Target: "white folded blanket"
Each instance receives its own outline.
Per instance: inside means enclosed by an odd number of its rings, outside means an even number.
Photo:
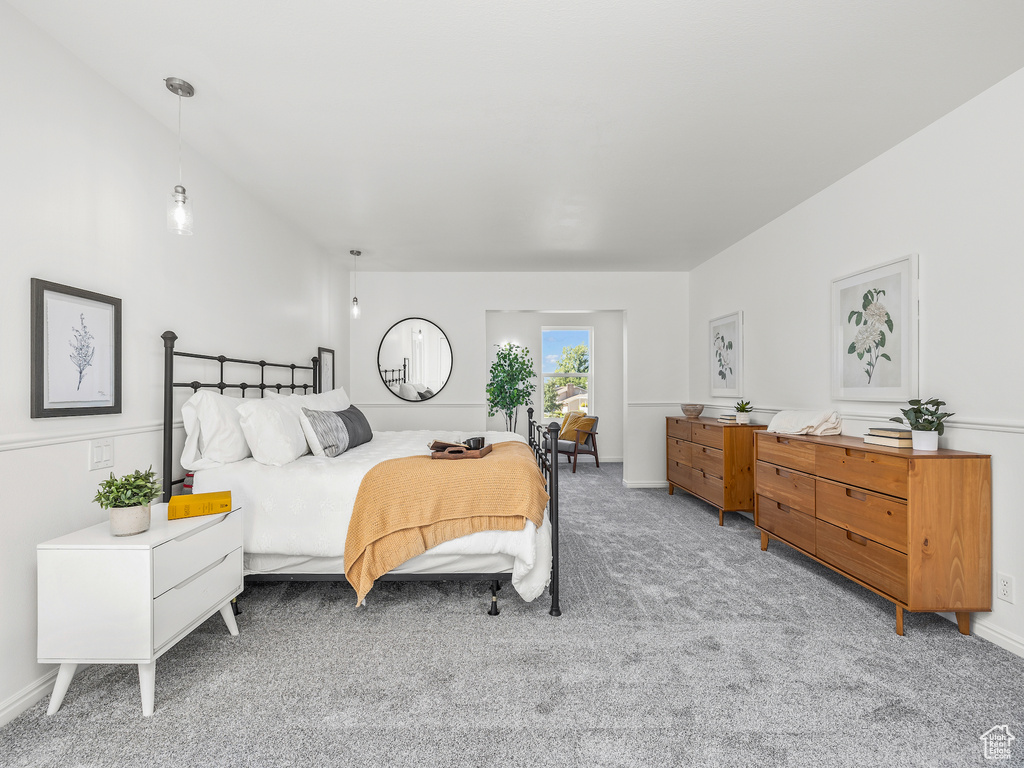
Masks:
[[[837,411],[831,411],[781,411],[773,417],[766,431],[788,434],[832,435],[842,434],[842,420]]]

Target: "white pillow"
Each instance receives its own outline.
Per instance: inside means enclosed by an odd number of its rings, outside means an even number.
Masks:
[[[199,470],[239,461],[252,455],[241,427],[237,407],[244,402],[256,401],[256,397],[246,399],[226,396],[210,390],[200,390],[192,395],[182,406],[182,415],[186,436],[181,462],[185,470]],[[266,398],[280,397],[276,393],[266,392]]]
[[[242,432],[255,460],[261,463],[276,466],[284,466],[310,451],[300,421],[301,408],[337,411],[349,408],[352,403],[342,387],[326,393],[304,396],[297,395],[265,400],[245,401],[237,407]]]
[[[421,383],[413,383],[412,386],[418,394],[424,392],[427,388],[425,384]]]
[[[398,395],[402,398],[408,400],[419,400],[419,394],[413,385],[408,383],[402,383],[399,388]]]

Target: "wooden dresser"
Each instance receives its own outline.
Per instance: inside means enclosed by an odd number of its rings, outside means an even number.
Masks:
[[[766,425],[745,425],[723,424],[709,418],[683,418],[667,417],[667,475],[670,496],[677,487],[706,501],[719,509],[719,525],[724,524],[724,511],[754,511],[754,455],[753,436],[756,431],[766,429]]]
[[[956,451],[918,451],[867,445],[859,438],[846,436],[814,437],[761,433],[756,436],[756,525],[761,531],[761,549],[766,550],[770,539],[777,539],[896,604],[896,633],[903,635],[903,611],[955,611],[960,632],[970,634],[970,612],[991,610],[991,473],[989,456]]]

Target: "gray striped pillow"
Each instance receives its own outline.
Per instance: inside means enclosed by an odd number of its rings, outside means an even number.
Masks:
[[[341,455],[349,448],[349,432],[344,420],[337,412],[329,411],[317,411],[302,407],[302,412],[309,424],[311,430],[304,430],[311,449],[315,455],[325,455],[332,458]],[[313,445],[315,439],[317,445]]]

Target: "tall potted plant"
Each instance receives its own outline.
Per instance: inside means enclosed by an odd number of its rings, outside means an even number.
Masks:
[[[151,466],[145,473],[139,470],[117,479],[112,472],[109,479],[101,482],[94,501],[110,512],[111,533],[115,536],[126,536],[141,533],[149,529],[151,521],[151,502],[162,493],[161,485]]]
[[[496,358],[490,369],[490,380],[486,388],[489,416],[494,416],[501,412],[506,420],[507,431],[516,431],[519,406],[530,405],[532,395],[536,389],[534,381],[536,377],[532,359],[527,349],[510,342],[499,346]]]
[[[915,450],[928,450],[933,451],[938,449],[938,437],[943,434],[944,428],[943,420],[955,414],[942,412],[941,408],[947,404],[936,398],[927,400],[913,399],[908,401],[909,409],[900,409],[904,417],[893,417],[889,420],[900,423],[907,423],[912,431],[912,445]]]

